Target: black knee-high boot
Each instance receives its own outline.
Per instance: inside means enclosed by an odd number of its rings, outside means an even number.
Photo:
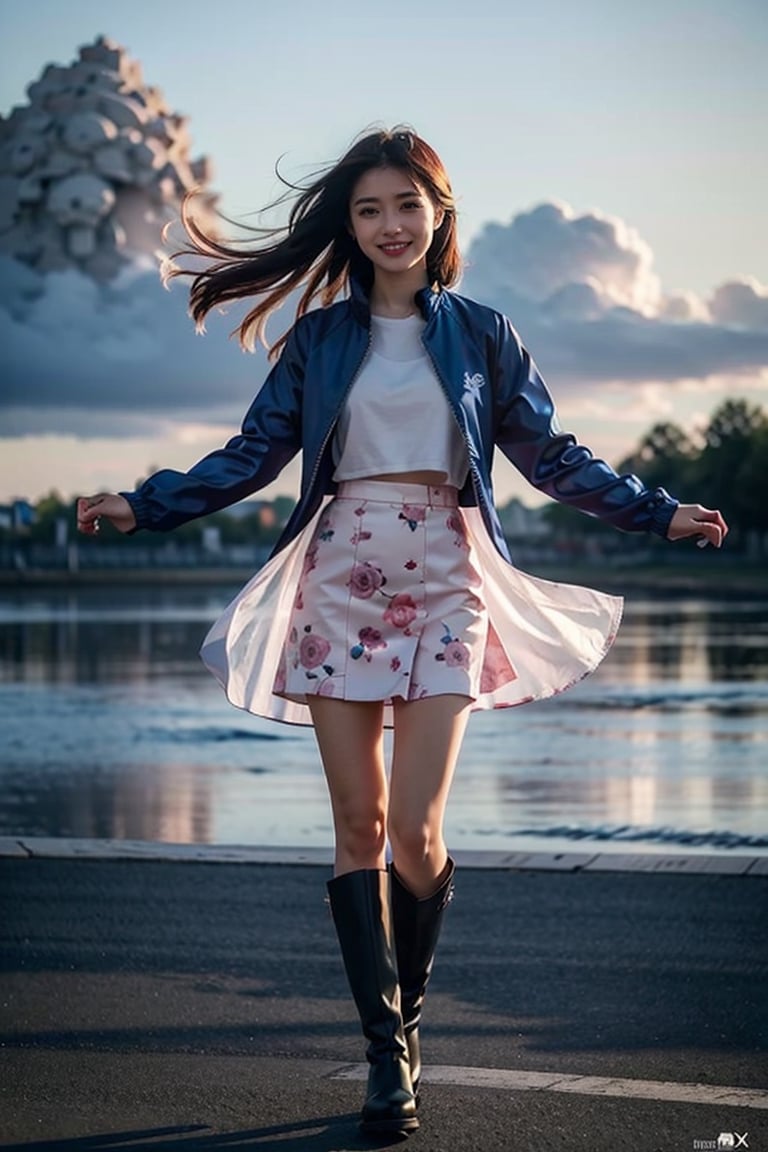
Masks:
[[[404,1035],[392,926],[389,872],[376,870],[359,870],[336,877],[327,884],[331,910],[351,991],[357,1007],[365,1037],[368,1041],[367,1056],[370,1065],[367,1098],[363,1107],[361,1125],[363,1131],[408,1134],[419,1127],[408,1061],[408,1051]]]
[[[421,1072],[419,1029],[422,1007],[432,967],[445,909],[453,897],[454,861],[449,857],[439,888],[429,896],[422,898],[414,896],[399,877],[394,865],[390,866],[392,881],[392,906],[404,1030],[408,1049],[413,1091],[417,1094]]]

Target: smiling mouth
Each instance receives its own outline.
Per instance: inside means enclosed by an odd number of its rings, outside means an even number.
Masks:
[[[385,244],[380,246],[380,250],[386,254],[391,255],[397,255],[406,250],[410,246],[410,242],[397,242],[399,243]]]

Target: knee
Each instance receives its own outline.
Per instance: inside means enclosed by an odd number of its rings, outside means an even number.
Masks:
[[[416,821],[406,818],[390,818],[388,833],[394,859],[400,862],[404,868],[419,869],[441,846],[441,836],[425,821]]]
[[[371,867],[371,861],[381,856],[385,850],[386,836],[386,821],[383,809],[373,808],[369,810],[356,809],[337,814],[336,825],[336,839],[337,849],[347,861],[349,866],[363,868]]]

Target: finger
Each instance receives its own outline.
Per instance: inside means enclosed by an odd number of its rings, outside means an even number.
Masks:
[[[700,548],[710,544],[717,548],[721,546],[724,533],[718,523],[712,522],[699,522],[698,526],[700,538],[697,543]]]
[[[94,535],[100,530],[96,526],[100,512],[100,508],[103,498],[97,497],[82,497],[77,500],[77,528],[83,534]]]
[[[77,513],[78,521],[86,524],[94,521],[96,517],[103,513],[104,496],[94,496],[92,497],[83,497],[78,499],[77,508]]]
[[[720,511],[699,506],[697,510],[697,519],[711,522],[718,527],[724,537],[728,531],[728,527]]]
[[[690,530],[684,532],[683,536],[694,536],[698,547],[703,548],[710,544],[719,549],[728,531],[728,526],[719,510],[709,509],[699,505],[689,507]]]
[[[721,529],[722,539],[727,535],[729,530],[727,523],[722,515],[719,510],[716,513],[716,522]]]

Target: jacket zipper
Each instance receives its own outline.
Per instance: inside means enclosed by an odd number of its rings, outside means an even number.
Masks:
[[[307,488],[307,493],[310,493],[315,482],[323,456],[329,441],[335,429],[344,406],[354,384],[361,372],[370,354],[372,342],[372,331],[369,324],[367,344],[364,353],[351,377],[349,382],[337,407],[335,415],[325,435],[318,451]]]

